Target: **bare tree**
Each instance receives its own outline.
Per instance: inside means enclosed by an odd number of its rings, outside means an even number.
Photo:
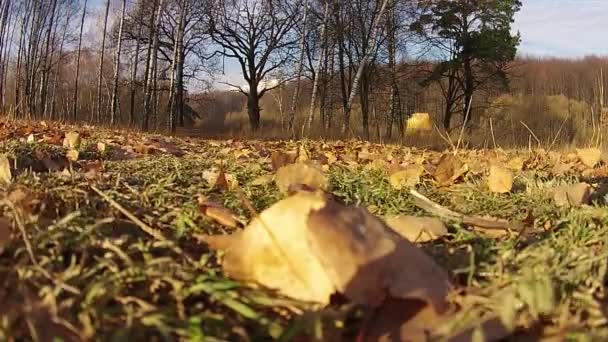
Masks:
[[[82,45],[82,39],[83,33],[86,14],[87,4],[88,0],[84,0],[84,5],[83,5],[78,44],[77,56],[75,78],[74,85],[72,109],[72,120],[76,121],[77,117],[78,103],[79,98],[78,96],[79,88],[80,68]]]
[[[275,88],[281,83],[269,86],[264,86],[263,82],[266,78],[283,66],[292,58],[291,53],[297,42],[297,38],[293,37],[293,28],[300,17],[299,13],[300,7],[299,1],[285,0],[270,2],[259,0],[218,0],[209,12],[209,18],[212,40],[223,49],[220,53],[227,57],[235,59],[239,64],[244,78],[248,85],[248,91],[235,84],[229,84],[236,88],[248,98],[247,104],[250,127],[253,131],[257,131],[260,123],[260,108],[259,101],[267,92]]]
[[[96,107],[96,113],[95,122],[101,122],[101,117],[102,97],[101,92],[102,88],[104,59],[105,55],[105,47],[107,32],[107,25],[109,13],[110,5],[110,0],[106,0],[104,20],[102,35],[101,45],[100,50],[100,57],[98,67],[98,82],[97,86]]]
[[[295,88],[293,94],[292,101],[289,113],[289,124],[288,128],[295,137],[294,125],[295,121],[295,114],[301,86],[301,79],[303,71],[306,41],[307,37],[307,22],[308,16],[309,0],[305,0],[304,9],[304,15],[303,19],[301,37],[299,49],[300,49],[300,55],[297,63],[296,72],[296,83]]]
[[[329,12],[329,1],[326,1],[325,4],[319,43],[318,55],[317,64],[314,72],[315,76],[313,82],[313,88],[312,90],[308,117],[307,122],[308,130],[310,130],[314,120],[314,114],[315,110],[316,100],[318,93],[322,70],[323,66],[326,65],[326,57],[328,53],[327,27],[327,23]]]
[[[117,45],[115,53],[115,59],[113,87],[112,94],[111,103],[111,107],[110,124],[114,125],[116,121],[117,108],[118,102],[118,89],[120,70],[121,62],[120,64],[120,59],[122,51],[122,42],[124,25],[126,10],[126,0],[122,0],[121,13],[119,28],[117,39]]]

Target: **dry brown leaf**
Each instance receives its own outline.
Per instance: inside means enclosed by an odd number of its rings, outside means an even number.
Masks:
[[[236,215],[232,211],[217,203],[213,202],[201,197],[198,202],[199,209],[202,214],[207,217],[221,225],[232,228],[236,228],[239,227],[240,221]]]
[[[66,157],[73,162],[74,162],[78,161],[79,157],[79,151],[75,149],[71,149],[66,152]]]
[[[439,326],[448,317],[439,313],[431,306],[422,300],[408,299],[388,298],[380,307],[376,309],[373,315],[369,321],[365,323],[365,327],[356,341],[375,342],[419,342],[428,341],[429,336],[437,326]]]
[[[380,171],[387,170],[389,167],[389,163],[386,161],[382,159],[374,159],[363,168],[366,170],[373,170]]]
[[[387,295],[402,298],[418,298],[430,303],[437,308],[446,307],[445,299],[450,286],[447,273],[438,266],[422,251],[387,227],[382,221],[362,209],[345,207],[318,193],[304,193],[297,194],[277,203],[259,215],[241,232],[230,237],[213,238],[203,237],[212,246],[220,246],[225,252],[222,265],[226,274],[236,279],[260,284],[291,298],[326,305],[337,291],[357,303],[367,305],[379,305]]]
[[[239,185],[238,181],[234,175],[226,173],[220,168],[211,168],[213,169],[203,171],[202,176],[212,188],[222,191],[231,191],[236,189]]]
[[[415,186],[420,183],[421,177],[424,174],[425,170],[423,166],[413,164],[415,165],[409,165],[402,169],[394,173],[389,176],[389,182],[394,189],[399,190]]]
[[[165,140],[161,139],[159,139],[156,143],[156,147],[161,151],[165,153],[167,153],[177,157],[182,157],[186,153],[174,144]]]
[[[295,163],[295,162],[297,158],[297,154],[293,153],[286,153],[279,151],[273,151],[271,154],[271,161],[273,170],[277,171],[281,168],[288,165]]]
[[[608,165],[608,150],[604,150],[606,151],[603,151],[600,158],[602,162],[606,165]]]
[[[0,218],[0,248],[1,248],[9,242],[10,242],[11,238],[11,225],[10,221],[5,218],[1,217]]]
[[[524,158],[520,157],[516,157],[511,159],[510,159],[507,164],[507,167],[512,170],[517,172],[521,172],[523,170],[524,166],[524,162],[525,162]]]
[[[447,307],[446,296],[451,287],[447,273],[419,248],[395,232],[380,219],[372,215],[365,209],[353,207],[345,207],[333,201],[328,201],[325,206],[312,212],[308,220],[307,240],[313,253],[320,259],[325,272],[341,293],[356,303],[368,306],[378,305],[386,298],[419,299],[429,303],[438,310],[443,310]]]
[[[564,207],[574,207],[590,203],[590,198],[592,194],[592,188],[589,184],[585,183],[578,183],[578,184],[556,187],[553,191],[554,196],[554,200],[557,206]]]
[[[104,153],[106,150],[106,144],[102,142],[98,142],[96,148],[97,146],[97,151],[101,153]]]
[[[558,161],[552,168],[551,170],[551,174],[555,176],[562,176],[569,173],[573,168],[574,167],[570,164]]]
[[[85,172],[84,174],[85,178],[90,179],[94,179],[98,177],[101,173],[103,170],[103,162],[99,160],[93,162],[87,163],[83,165],[83,169]]]
[[[451,154],[444,154],[441,158],[436,168],[433,173],[435,180],[439,186],[449,186],[453,184],[460,178],[466,174],[468,170],[467,164],[463,163],[458,157]]]
[[[303,144],[299,146],[298,155],[296,161],[296,162],[301,163],[308,161],[311,159],[310,154],[307,150],[305,146]]]
[[[488,186],[490,191],[496,193],[500,193],[502,194],[511,192],[513,185],[513,175],[511,171],[501,166],[497,165],[491,165],[488,180]]]
[[[436,218],[430,217],[421,217],[400,215],[386,218],[385,222],[394,230],[402,236],[410,241],[419,243],[432,241],[448,234],[448,229],[442,221]]]
[[[12,180],[12,176],[10,164],[9,160],[5,154],[0,154],[0,183],[9,184],[10,184]]]
[[[285,166],[279,169],[275,178],[275,182],[282,194],[287,194],[291,185],[296,184],[303,184],[317,189],[324,190],[328,190],[328,181],[327,177],[320,168],[306,163],[299,163]]]
[[[138,144],[132,147],[133,151],[136,153],[145,155],[154,154],[157,152],[157,149],[153,146],[142,144]]]
[[[577,149],[577,155],[581,162],[586,166],[590,168],[593,168],[599,164],[601,157],[602,153],[600,149],[596,148],[589,148],[585,149]]]
[[[267,185],[273,182],[274,178],[274,175],[270,174],[265,174],[260,176],[255,179],[250,183],[249,184],[253,186],[262,186]]]
[[[81,137],[79,133],[74,131],[70,131],[72,132],[68,132],[65,136],[64,142],[63,143],[64,147],[71,149],[77,149],[80,147],[81,141]]]
[[[26,140],[26,142],[30,144],[35,143],[35,137],[33,133],[29,135],[28,136]]]

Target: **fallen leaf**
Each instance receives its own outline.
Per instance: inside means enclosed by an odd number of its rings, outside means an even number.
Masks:
[[[365,323],[364,328],[357,341],[365,341],[374,342],[378,341],[387,342],[409,342],[428,341],[428,338],[436,327],[446,320],[446,316],[438,313],[434,308],[424,301],[415,299],[409,299],[389,298],[378,308],[374,312],[372,317]]]
[[[6,218],[0,217],[0,248],[7,244],[11,239],[11,223]]]
[[[577,184],[557,187],[553,189],[554,199],[557,206],[562,207],[574,207],[590,203],[590,198],[592,194],[592,188],[589,184],[585,183],[579,183]]]
[[[488,178],[488,186],[490,191],[496,193],[500,193],[502,194],[511,192],[513,185],[513,173],[509,170],[503,167],[496,165],[490,166],[490,170]]]
[[[301,163],[308,161],[311,159],[310,154],[307,150],[305,146],[303,144],[299,146],[298,155],[296,162]]]
[[[446,306],[446,296],[450,286],[447,273],[434,263],[432,259],[414,245],[401,237],[389,228],[380,220],[363,209],[346,207],[318,193],[299,193],[279,202],[261,213],[242,231],[229,237],[213,238],[205,237],[202,241],[209,241],[210,245],[221,246],[224,253],[222,264],[225,274],[241,281],[257,283],[294,299],[326,305],[330,302],[330,297],[338,291],[356,303],[366,305],[379,305],[387,296],[425,300],[439,310]]]
[[[90,179],[94,179],[98,177],[101,173],[103,169],[103,165],[102,161],[98,160],[93,162],[87,163],[83,165],[84,174],[85,178]]]
[[[12,180],[12,176],[9,159],[7,158],[5,154],[0,154],[0,182],[6,184],[10,184]]]
[[[220,224],[221,225],[232,228],[236,228],[239,227],[240,221],[236,215],[232,211],[217,203],[210,201],[203,197],[200,197],[198,201],[198,206],[200,211],[203,215]]]
[[[315,166],[305,163],[298,163],[285,166],[279,169],[275,178],[275,182],[281,193],[287,194],[291,185],[296,184],[303,184],[317,189],[326,190],[328,189],[328,179],[321,169]]]
[[[40,200],[36,194],[26,188],[19,186],[14,189],[8,194],[7,199],[13,203],[16,206],[22,209],[25,213],[32,214],[35,208],[40,202]]]
[[[258,177],[251,182],[249,184],[253,186],[263,186],[272,183],[274,179],[274,175],[270,174],[265,174]]]
[[[81,138],[79,133],[74,131],[71,131],[65,135],[64,144],[63,142],[64,147],[71,149],[78,149],[80,146],[81,142]]]
[[[507,164],[507,167],[512,170],[518,172],[522,171],[524,167],[524,162],[525,162],[524,158],[520,157],[517,157],[510,159]]]
[[[135,153],[146,155],[153,154],[157,153],[157,148],[153,146],[144,144],[137,144],[132,148]]]
[[[102,142],[98,142],[96,148],[97,146],[97,151],[101,153],[104,153],[106,150],[106,144]]]
[[[29,135],[28,136],[26,140],[26,142],[30,144],[35,143],[35,137],[33,133]]]
[[[394,189],[399,190],[415,186],[420,183],[421,177],[425,171],[424,167],[420,165],[409,165],[401,170],[391,174],[389,177],[389,182]]]
[[[295,163],[295,162],[297,158],[297,154],[293,153],[285,153],[278,151],[273,151],[271,155],[271,161],[273,170],[275,170],[276,171],[285,166]]]
[[[156,147],[161,151],[165,153],[167,153],[177,157],[181,157],[185,155],[185,152],[175,145],[174,144],[162,139],[159,139],[156,143]]]
[[[220,168],[211,168],[213,169],[203,171],[202,176],[213,189],[224,191],[230,191],[234,190],[238,187],[239,183],[235,176],[231,174],[226,173]]]
[[[390,227],[402,236],[410,241],[418,243],[431,241],[448,234],[447,228],[441,220],[431,217],[420,217],[399,215],[401,216],[394,216],[386,218],[385,221],[389,227]]]
[[[66,152],[66,157],[73,162],[74,162],[78,161],[79,157],[79,151],[75,149],[71,149]]]
[[[599,164],[601,157],[602,153],[600,149],[596,148],[589,148],[585,149],[577,149],[577,155],[581,162],[586,166],[590,168],[593,168]]]
[[[308,221],[307,240],[313,253],[320,259],[325,272],[340,292],[353,302],[367,306],[376,306],[386,298],[419,299],[427,302],[440,312],[447,308],[446,297],[451,287],[447,272],[440,267],[426,254],[413,243],[402,237],[389,227],[381,220],[362,208],[344,206],[334,201],[327,201],[324,207],[312,211]]]
[[[572,172],[572,165],[567,163],[562,162],[558,162],[552,167],[551,172],[551,174],[555,176],[562,176],[568,174],[571,170]]]
[[[456,180],[465,175],[468,170],[467,164],[463,163],[458,157],[451,154],[444,154],[441,158],[436,168],[433,173],[433,176],[439,186],[448,186],[454,184]]]

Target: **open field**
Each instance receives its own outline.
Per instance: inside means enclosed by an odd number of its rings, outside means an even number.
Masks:
[[[472,328],[472,340],[496,341],[500,338],[586,341],[608,339],[606,276],[608,264],[608,159],[594,150],[566,151],[517,150],[432,151],[354,141],[325,143],[313,141],[296,142],[216,141],[158,136],[56,124],[0,122],[0,152],[6,155],[10,172],[0,164],[0,209],[3,217],[0,231],[0,341],[31,340],[50,341],[56,337],[66,341],[97,340],[281,341],[336,340],[377,340],[373,334],[392,333],[409,322],[433,327],[433,333],[444,338]],[[453,289],[446,299],[451,313],[422,318],[406,299],[396,308],[377,304],[375,310],[363,310],[343,298],[322,309],[225,276],[222,268],[223,256],[209,248],[204,237],[233,233],[236,220],[245,222],[287,196],[273,180],[278,169],[295,161],[315,165],[328,182],[327,191],[346,206],[363,206],[376,216],[430,215],[409,191],[414,189],[436,204],[467,216],[445,219],[448,232],[416,244],[448,273]],[[482,217],[506,229],[487,229],[468,224],[469,216]],[[488,186],[489,169],[499,164],[498,185]],[[204,208],[212,203],[233,215],[217,217]],[[402,260],[406,273],[417,260]],[[401,310],[415,313],[403,319]],[[281,229],[290,229],[290,221]]]

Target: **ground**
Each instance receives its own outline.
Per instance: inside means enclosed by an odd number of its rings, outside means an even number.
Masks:
[[[426,165],[426,172],[413,187],[434,202],[460,213],[523,222],[525,230],[507,232],[482,230],[449,219],[447,235],[418,245],[449,273],[455,288],[456,316],[440,324],[449,327],[474,327],[483,320],[498,316],[511,329],[511,338],[550,336],[579,341],[608,339],[606,272],[608,264],[608,211],[604,197],[608,165],[599,162],[593,167],[582,165],[576,153],[536,150],[504,151],[456,151],[468,170],[440,187],[430,171],[442,157],[455,151],[430,151],[399,146],[381,146],[358,141],[336,142],[305,142],[211,141],[45,123],[7,122],[0,123],[0,150],[10,162],[10,176],[0,169],[0,208],[6,220],[0,232],[0,340],[50,340],[51,335],[66,340],[168,340],[219,341],[306,340],[304,336],[341,334],[347,340],[358,334],[363,323],[355,308],[337,303],[330,308],[312,313],[307,305],[266,290],[227,278],[222,272],[221,256],[195,237],[204,234],[228,234],[234,231],[202,214],[198,201],[203,196],[233,211],[244,222],[254,215],[242,201],[249,200],[258,213],[285,197],[269,179],[276,173],[272,164],[299,154],[322,166],[329,179],[329,192],[346,205],[361,206],[378,216],[400,214],[420,216],[429,214],[416,205],[409,190],[391,185],[389,174],[408,164]],[[551,188],[585,182],[595,189],[590,204],[558,207]],[[489,164],[506,164],[515,175],[513,190],[503,195],[489,191],[486,179]],[[220,189],[210,182],[209,172],[215,168],[238,180],[238,189]],[[70,131],[78,131],[81,145],[63,139]]]

